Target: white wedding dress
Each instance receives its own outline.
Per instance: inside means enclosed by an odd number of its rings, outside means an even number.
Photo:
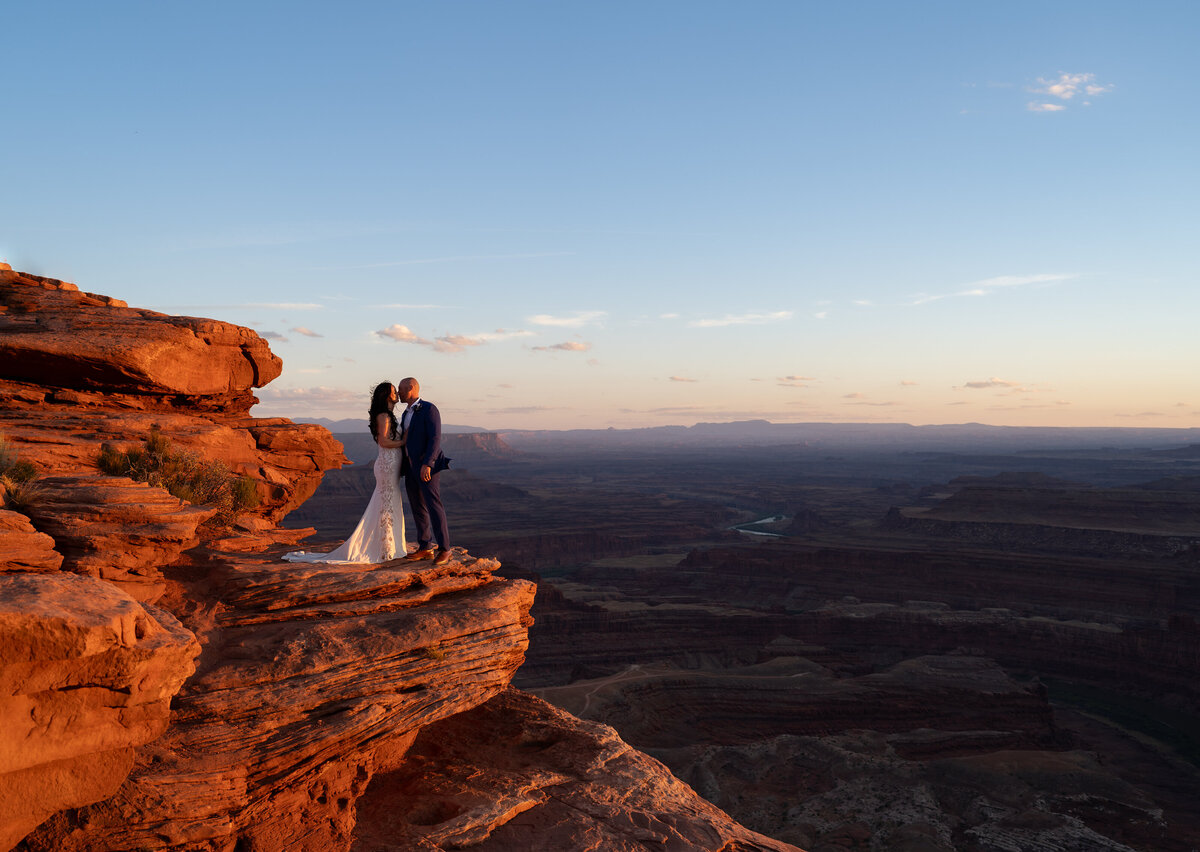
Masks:
[[[285,554],[283,559],[293,562],[318,563],[378,563],[404,556],[407,551],[399,475],[402,448],[380,448],[374,464],[375,488],[365,511],[353,533],[336,549],[330,552],[314,552],[298,551]]]

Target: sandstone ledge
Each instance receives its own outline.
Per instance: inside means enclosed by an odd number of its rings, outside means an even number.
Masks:
[[[25,841],[25,849],[61,852],[129,848],[152,850],[227,850],[241,843],[244,848],[324,851],[348,847],[356,799],[379,764],[392,762],[421,727],[478,705],[505,689],[524,657],[534,585],[491,577],[492,560],[475,560],[458,551],[449,566],[419,564],[298,566],[280,561],[281,547],[259,556],[195,550],[167,574],[171,587],[162,602],[177,609],[198,633],[204,649],[197,673],[176,697],[171,727],[158,741],[140,751],[130,778],[108,802],[57,815]]]
[[[0,509],[0,571],[9,572],[25,571],[32,572],[55,572],[61,567],[64,557],[54,549],[54,539],[36,530],[25,515],[6,510]]]
[[[797,847],[753,833],[704,800],[657,761],[630,747],[607,725],[580,720],[532,696],[510,689],[483,705],[423,729],[399,767],[375,776],[360,801],[353,852],[402,852],[469,848],[483,852],[556,852],[591,849],[609,852],[642,852],[646,850],[721,850],[725,852],[798,852]]]

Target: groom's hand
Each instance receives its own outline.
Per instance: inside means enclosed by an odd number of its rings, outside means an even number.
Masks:
[[[432,472],[432,468],[428,465],[423,465],[421,469],[421,477],[423,481],[427,482],[431,480]]]

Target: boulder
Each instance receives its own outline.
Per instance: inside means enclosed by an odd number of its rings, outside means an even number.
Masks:
[[[66,807],[79,807],[109,796],[121,786],[134,763],[134,749],[160,736],[167,727],[171,699],[192,671],[200,649],[194,636],[168,613],[139,603],[110,584],[94,578],[65,573],[45,574],[0,575],[0,724],[5,734],[0,740],[0,849],[7,849],[54,812]]]

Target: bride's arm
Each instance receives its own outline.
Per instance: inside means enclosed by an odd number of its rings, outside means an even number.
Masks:
[[[386,412],[380,412],[376,417],[376,443],[382,448],[399,448],[404,446],[404,441],[391,439],[387,436],[390,426],[390,421]]]

